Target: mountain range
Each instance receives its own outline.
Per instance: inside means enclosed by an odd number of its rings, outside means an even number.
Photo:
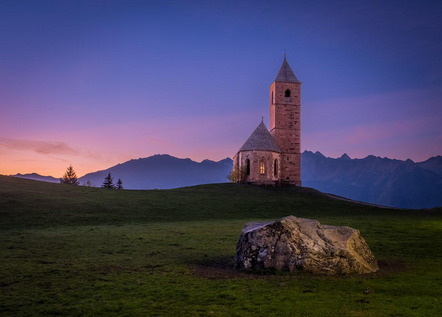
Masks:
[[[35,173],[23,174],[17,173],[19,174],[11,175],[14,177],[26,179],[30,179],[47,182],[54,183],[58,183],[61,181],[57,178],[55,178],[51,176],[43,176],[39,174]]]
[[[314,153],[306,150],[302,154],[301,161],[303,186],[312,187],[326,193],[330,193],[359,201],[388,206],[403,208],[430,208],[442,205],[442,156],[433,157],[423,162],[416,163],[410,160],[405,161],[371,156],[361,159],[352,159],[346,154],[336,159],[326,157],[319,152]]]
[[[433,157],[425,161],[416,163],[410,160],[405,161],[378,157],[370,155],[362,159],[351,159],[346,153],[339,158],[329,158],[318,152],[304,151],[301,157],[301,172],[303,186],[315,188],[320,191],[363,202],[401,208],[429,208],[442,206],[442,156]],[[80,184],[100,187],[108,173],[111,173],[115,184],[119,178],[123,181],[124,189],[167,189],[202,184],[228,182],[227,177],[231,170],[233,161],[229,158],[217,162],[206,160],[199,163],[188,159],[182,159],[167,155],[155,155],[150,157],[131,160],[114,166],[108,169],[87,174],[79,178]],[[12,176],[59,183],[59,179],[48,176],[34,174],[18,174]]]
[[[123,182],[124,189],[166,189],[203,184],[216,183],[222,183],[228,181],[227,177],[232,168],[232,160],[229,158],[217,162],[206,160],[199,163],[187,158],[183,159],[178,158],[168,155],[155,155],[150,157],[131,160],[124,163],[119,164],[108,169],[87,174],[79,178],[80,183],[85,185],[88,180],[93,186],[101,186],[109,171],[114,179],[114,184],[120,178]]]

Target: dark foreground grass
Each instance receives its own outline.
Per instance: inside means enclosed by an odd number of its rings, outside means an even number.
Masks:
[[[202,316],[436,316],[442,314],[442,210],[396,210],[377,208],[331,199],[313,190],[301,188],[266,188],[228,184],[208,185],[174,190],[132,191],[114,191],[43,183],[0,176],[0,313],[5,316],[28,315],[47,315]],[[352,226],[359,229],[380,262],[379,273],[363,276],[318,277],[307,274],[280,273],[271,275],[260,275],[233,271],[234,247],[245,222],[277,219],[290,214],[316,219],[325,224]]]

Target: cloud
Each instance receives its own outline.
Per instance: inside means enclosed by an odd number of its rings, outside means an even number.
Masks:
[[[8,149],[24,151],[32,151],[40,154],[49,155],[79,155],[80,153],[65,143],[61,142],[55,142],[39,141],[18,139],[4,138],[0,138],[0,147],[4,147]]]

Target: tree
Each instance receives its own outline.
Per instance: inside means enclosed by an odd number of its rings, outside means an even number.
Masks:
[[[78,186],[79,184],[79,182],[75,172],[71,164],[67,169],[64,175],[60,180],[60,183],[63,184],[68,184]]]
[[[244,166],[243,166],[238,169],[233,169],[229,175],[228,174],[228,179],[233,183],[245,183],[247,179],[247,168]]]
[[[115,188],[115,185],[113,183],[113,179],[110,172],[109,172],[104,181],[101,187],[104,188],[111,189]]]
[[[123,184],[120,178],[119,177],[116,187],[118,189],[123,189],[122,183]]]

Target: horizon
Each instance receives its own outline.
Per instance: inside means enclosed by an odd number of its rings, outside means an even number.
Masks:
[[[374,1],[367,3],[317,1],[314,5],[310,3],[240,1],[236,2],[172,1],[157,2],[121,1],[80,1],[64,2],[49,0],[37,1],[3,1],[0,19],[4,26],[0,31],[6,49],[0,50],[0,175],[36,173],[43,175],[62,175],[70,164],[80,176],[138,157],[145,158],[160,153],[201,161],[205,159],[217,161],[234,155],[263,118],[269,128],[269,87],[281,66],[285,51],[289,64],[301,83],[301,152],[314,148],[327,157],[338,158],[345,152],[352,158],[364,158],[368,155],[421,162],[441,154],[442,134],[442,22],[439,17],[442,6],[440,0],[415,3]]]
[[[133,158],[123,162],[120,162],[114,165],[94,171],[90,171],[80,176],[76,173],[78,178],[82,178],[88,174],[107,170],[118,165],[126,163],[134,160],[147,159],[156,156],[170,156],[182,160],[190,160],[196,163],[201,163],[205,161],[209,161],[217,163],[224,160],[228,159],[232,160],[232,157],[226,157],[222,159],[218,160],[202,159],[204,160],[194,160],[188,157],[179,157],[168,154],[154,154],[150,156],[146,157]],[[354,159],[358,160],[362,160],[368,157],[373,156],[382,159],[399,160],[395,158],[377,156],[370,154],[364,157],[356,158],[352,157],[345,153],[341,155],[336,157],[332,157],[325,155],[320,151],[305,150],[300,153],[302,154],[308,152],[315,154],[319,154],[318,153],[326,158],[333,159],[338,159],[346,155],[352,160]],[[6,175],[7,174],[0,174],[6,176],[16,176],[21,175],[25,176],[34,174],[45,177],[52,177],[56,179],[60,178],[63,176],[58,177],[53,175],[44,175],[37,172],[27,172],[25,173],[18,173]],[[434,158],[440,157],[442,155],[437,155],[428,158],[422,161],[416,161],[410,160],[414,163],[420,163],[428,160]],[[404,162],[411,159],[404,160],[400,160]],[[66,171],[66,168],[63,173],[63,175]],[[74,170],[75,172],[75,168],[73,165]]]

